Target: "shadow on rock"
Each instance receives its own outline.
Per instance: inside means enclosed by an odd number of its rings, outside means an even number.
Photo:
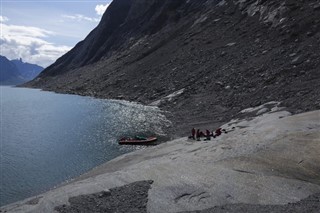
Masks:
[[[147,212],[148,192],[153,182],[151,179],[147,181],[142,181],[136,182],[120,187],[113,188],[108,191],[104,191],[92,194],[86,195],[82,195],[70,198],[69,200],[70,206],[64,205],[55,207],[55,210],[61,213],[75,213],[106,212],[136,212],[138,213]]]

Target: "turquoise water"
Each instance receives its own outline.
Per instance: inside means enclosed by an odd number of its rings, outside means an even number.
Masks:
[[[1,154],[0,206],[38,194],[56,186],[62,182],[75,177],[113,158],[141,147],[119,146],[116,141],[120,136],[142,132],[148,132],[163,135],[162,127],[169,124],[158,108],[148,107],[128,102],[104,100],[72,95],[64,95],[32,89],[5,87],[0,87],[1,97],[0,101],[1,113],[1,140],[0,144]]]

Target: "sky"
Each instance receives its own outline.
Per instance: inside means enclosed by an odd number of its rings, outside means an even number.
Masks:
[[[0,54],[11,60],[21,58],[25,62],[37,64],[41,66],[46,67],[55,62],[55,60],[67,52],[79,42],[85,38],[98,24],[104,12],[112,0],[0,0],[0,22],[1,26],[0,47]]]

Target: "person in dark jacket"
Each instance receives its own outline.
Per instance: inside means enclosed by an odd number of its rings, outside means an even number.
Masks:
[[[195,141],[196,131],[194,127],[192,130],[192,139],[194,139]]]
[[[207,128],[206,133],[206,140],[211,140],[211,134],[209,130]]]
[[[192,128],[191,133],[191,135],[187,138],[195,140],[196,138],[196,129],[194,128]]]
[[[200,134],[200,129],[197,129],[196,136],[197,141],[200,141],[201,133]]]

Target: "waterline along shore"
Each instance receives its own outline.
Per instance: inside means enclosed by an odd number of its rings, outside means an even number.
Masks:
[[[38,89],[7,87],[0,86],[1,94],[1,157],[0,207],[44,192],[66,181],[76,177],[120,155],[142,148],[141,146],[119,146],[117,140],[125,135],[151,132],[159,137],[159,142],[167,139],[164,135],[166,126],[170,124],[159,108],[147,106],[131,102],[101,99],[42,91]]]

